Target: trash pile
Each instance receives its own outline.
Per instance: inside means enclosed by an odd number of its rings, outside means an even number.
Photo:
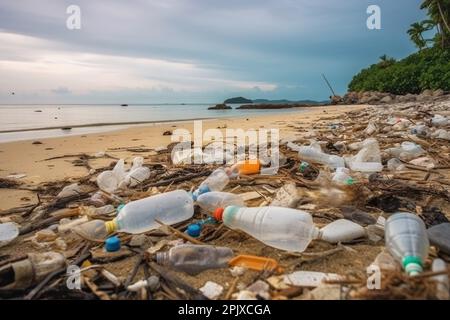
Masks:
[[[91,169],[89,175],[79,180],[44,184],[31,188],[39,197],[36,205],[0,211],[0,298],[53,299],[363,299],[449,299],[450,216],[450,102],[434,102],[427,104],[405,103],[387,107],[376,106],[335,117],[324,117],[309,128],[295,126],[294,137],[281,140],[280,164],[276,173],[268,175],[268,161],[246,160],[230,166],[172,163],[170,157],[173,145],[155,150],[144,157],[135,157],[127,171],[125,159],[117,159],[108,167],[98,170]],[[28,188],[2,179],[1,188]],[[81,155],[78,162],[90,168],[89,160],[98,156]],[[150,151],[133,149],[134,153]]]

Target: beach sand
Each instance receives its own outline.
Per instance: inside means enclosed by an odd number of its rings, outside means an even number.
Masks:
[[[82,153],[93,155],[98,152],[105,152],[114,157],[129,160],[136,156],[145,156],[154,153],[153,151],[134,153],[122,149],[137,147],[151,149],[161,147],[165,147],[172,142],[172,136],[164,136],[163,132],[182,128],[193,132],[193,121],[186,122],[167,123],[145,126],[138,126],[116,131],[65,137],[39,139],[40,144],[33,144],[34,140],[0,143],[0,177],[4,178],[13,174],[26,174],[19,180],[29,185],[37,185],[44,182],[57,181],[68,181],[82,177],[88,174],[88,170],[82,166],[74,166],[71,162],[74,158],[67,157],[51,160],[45,159],[66,155],[78,155]],[[331,106],[302,109],[297,112],[280,114],[262,115],[251,117],[226,118],[210,120],[203,120],[203,130],[211,128],[222,128],[225,137],[224,127],[231,129],[241,129],[276,128],[280,129],[280,138],[291,136],[300,128],[306,129],[321,120],[329,120],[338,114],[366,107],[361,105],[353,106]],[[0,189],[0,210],[34,203],[36,200],[32,193],[24,190]],[[100,157],[100,159],[89,162],[94,168],[106,166],[114,160]],[[113,150],[119,148],[123,150]]]

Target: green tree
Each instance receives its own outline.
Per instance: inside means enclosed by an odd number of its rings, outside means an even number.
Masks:
[[[450,0],[424,0],[421,5],[421,9],[427,9],[429,17],[435,24],[437,28],[438,35],[435,39],[440,42],[442,48],[449,47],[450,45]]]
[[[427,43],[433,40],[426,39],[423,37],[423,33],[427,31],[431,30],[435,27],[435,23],[431,20],[423,20],[425,21],[413,23],[410,28],[407,32],[414,43],[419,49],[419,51],[427,47]]]

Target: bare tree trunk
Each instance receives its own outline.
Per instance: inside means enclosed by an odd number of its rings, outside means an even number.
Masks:
[[[440,2],[439,0],[436,0],[437,5],[441,16],[441,18],[449,33],[450,33],[450,27],[446,20],[445,16],[441,7]],[[445,33],[444,31],[443,33]]]

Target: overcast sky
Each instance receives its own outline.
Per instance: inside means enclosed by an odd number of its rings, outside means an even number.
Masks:
[[[218,102],[232,96],[242,95],[249,98],[290,99],[327,99],[330,94],[320,75],[325,73],[338,93],[345,93],[351,77],[362,68],[377,61],[380,55],[387,54],[399,59],[415,51],[406,33],[410,24],[423,18],[424,14],[419,8],[420,0],[164,0],[69,0],[28,0],[12,1],[0,0],[0,103],[149,103],[172,102]],[[371,3],[381,6],[381,30],[369,30],[366,26],[367,8]],[[74,4],[81,8],[81,30],[70,30],[66,27],[67,7]]]

